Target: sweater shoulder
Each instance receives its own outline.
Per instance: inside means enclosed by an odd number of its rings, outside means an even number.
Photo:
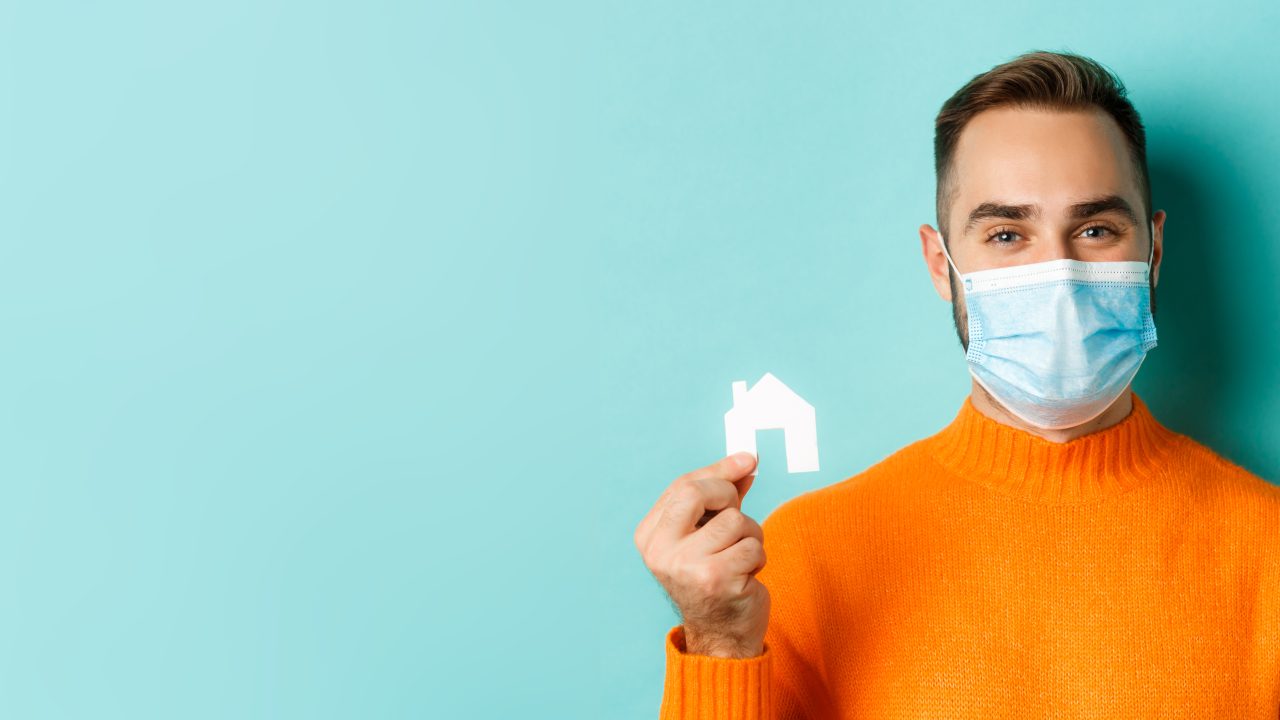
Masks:
[[[1171,471],[1191,474],[1214,489],[1280,510],[1280,486],[1265,479],[1221,454],[1210,447],[1188,436],[1176,433],[1175,467]]]
[[[1176,481],[1173,486],[1186,490],[1184,496],[1196,510],[1196,515],[1220,526],[1224,532],[1237,532],[1247,536],[1250,542],[1259,542],[1280,552],[1280,486],[1272,483],[1189,436],[1176,434],[1177,446],[1168,470],[1168,476]]]

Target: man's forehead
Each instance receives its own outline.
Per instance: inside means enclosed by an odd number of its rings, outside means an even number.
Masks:
[[[1113,210],[1136,223],[1138,194],[1125,139],[1111,117],[1102,112],[1000,108],[976,114],[961,134],[954,159],[955,199],[951,209],[953,219],[967,229],[988,217],[1034,220],[1047,214],[1075,219]]]

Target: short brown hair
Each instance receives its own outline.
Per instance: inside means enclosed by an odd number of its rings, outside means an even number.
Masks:
[[[1140,117],[1127,97],[1126,89],[1118,76],[1094,60],[1068,52],[1030,51],[974,77],[944,103],[936,119],[934,147],[937,184],[936,207],[938,226],[944,237],[949,237],[947,214],[957,192],[957,178],[953,177],[953,159],[957,143],[964,128],[973,117],[984,110],[1005,106],[1068,111],[1100,108],[1115,120],[1127,141],[1133,166],[1137,171],[1139,187],[1148,221],[1152,215],[1151,189],[1146,157],[1145,131]]]

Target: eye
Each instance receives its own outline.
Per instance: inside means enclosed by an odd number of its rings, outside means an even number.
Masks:
[[[1092,239],[1105,239],[1118,234],[1118,231],[1108,225],[1099,223],[1090,226],[1082,230],[1082,234],[1092,231],[1102,231],[1102,234],[1099,234],[1088,236]]]
[[[1020,236],[1017,232],[1008,229],[998,228],[987,237],[986,242],[1001,245],[1012,245],[1013,243],[1009,236]]]

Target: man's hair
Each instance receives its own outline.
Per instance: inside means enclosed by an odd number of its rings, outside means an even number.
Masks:
[[[937,180],[936,209],[939,228],[945,238],[949,238],[948,213],[958,191],[958,179],[954,175],[953,161],[957,143],[964,128],[973,117],[982,111],[1000,107],[1069,111],[1076,111],[1100,108],[1115,120],[1128,143],[1130,159],[1135,170],[1148,222],[1152,214],[1151,190],[1146,157],[1145,131],[1140,117],[1127,97],[1126,89],[1120,79],[1107,68],[1088,58],[1067,52],[1030,51],[974,77],[944,103],[935,121],[935,168]]]

